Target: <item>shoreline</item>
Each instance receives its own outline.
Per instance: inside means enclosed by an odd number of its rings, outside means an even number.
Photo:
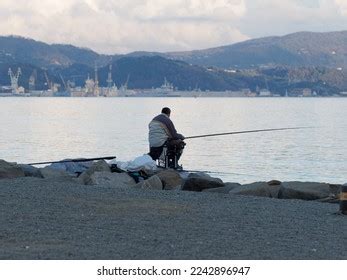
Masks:
[[[243,187],[236,183],[224,183],[219,179],[200,174],[187,176],[181,188],[169,187],[176,184],[177,176],[172,172],[154,174],[149,178],[129,187],[130,181],[125,173],[113,173],[105,171],[95,171],[96,167],[100,169],[103,163],[98,162],[88,178],[84,173],[82,177],[85,183],[90,179],[95,180],[93,184],[84,184],[60,172],[42,171],[46,178],[40,178],[31,176],[0,179],[0,197],[3,202],[0,206],[1,215],[0,246],[1,244],[0,259],[88,259],[92,260],[111,259],[271,259],[347,259],[346,250],[341,250],[341,242],[345,237],[344,229],[347,225],[346,216],[338,214],[339,205],[335,203],[326,203],[295,199],[283,199],[265,197],[268,186],[275,197],[274,189],[280,183],[289,190],[287,182],[272,181],[255,183]],[[257,191],[260,196],[236,193],[238,187],[248,191]],[[194,191],[186,189],[205,185],[215,187]],[[164,190],[155,188],[160,181]]]
[[[168,192],[149,190],[145,191],[137,189],[118,190],[108,186],[87,186],[68,183],[58,183],[51,180],[32,178],[18,178],[0,181],[0,196],[5,203],[1,204],[1,248],[0,259],[163,259],[347,259],[346,251],[341,249],[340,241],[345,239],[344,225],[347,225],[346,217],[336,214],[338,206],[334,204],[295,200],[279,200],[270,198],[222,195],[218,194],[174,191]]]

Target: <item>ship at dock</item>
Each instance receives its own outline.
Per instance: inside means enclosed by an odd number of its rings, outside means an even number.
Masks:
[[[165,78],[164,77],[164,82],[160,87],[156,88],[139,90],[134,96],[139,97],[181,97],[181,94],[177,91],[175,89],[172,83],[168,82],[169,81]]]
[[[70,96],[73,97],[114,97],[118,96],[118,89],[112,79],[112,65],[109,66],[109,70],[108,77],[106,81],[107,83],[107,87],[100,87],[99,85],[98,74],[98,70],[96,64],[95,66],[95,70],[94,79],[91,79],[89,75],[88,76],[88,77],[85,81],[85,86],[83,87],[71,87],[69,88]]]
[[[112,79],[112,73],[111,75],[112,66],[110,65],[108,77],[107,82],[107,87],[100,87],[98,77],[98,70],[95,64],[95,69],[94,80],[88,76],[83,87],[76,87],[75,83],[71,81],[65,81],[62,75],[60,75],[62,85],[57,83],[53,83],[49,78],[45,71],[46,84],[48,88],[47,90],[34,90],[35,82],[35,77],[34,73],[30,78],[29,83],[29,89],[28,96],[47,97],[114,97],[118,96],[118,90],[115,84]]]

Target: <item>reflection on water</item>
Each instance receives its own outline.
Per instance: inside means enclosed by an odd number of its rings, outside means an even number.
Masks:
[[[347,121],[345,109],[347,104],[347,99],[337,98],[266,98],[262,99],[240,98],[18,98],[0,98],[0,105],[0,157],[8,161],[26,162],[56,160],[77,157],[91,157],[116,155],[119,160],[128,160],[147,152],[148,148],[147,137],[149,121],[165,106],[172,107],[172,118],[178,131],[187,136],[245,130],[302,126],[314,126],[314,129],[256,133],[195,139],[187,140],[187,145],[181,161],[185,169],[218,171],[224,174],[214,174],[228,181],[246,182],[275,179],[283,180],[324,181],[334,183],[345,183],[347,171]]]

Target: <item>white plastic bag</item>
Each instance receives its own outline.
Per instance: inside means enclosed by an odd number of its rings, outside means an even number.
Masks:
[[[131,161],[124,162],[118,161],[116,163],[118,168],[123,169],[121,170],[133,172],[143,170],[150,170],[152,171],[157,169],[156,163],[148,154],[144,154],[144,155],[138,157]]]

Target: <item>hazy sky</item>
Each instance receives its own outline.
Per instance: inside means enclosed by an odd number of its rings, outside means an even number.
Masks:
[[[138,50],[155,51],[171,51],[201,49],[229,44],[249,39],[272,35],[283,35],[299,31],[332,31],[347,30],[347,0],[128,0],[0,0],[0,35],[18,35],[31,38],[49,43],[66,43],[89,48],[101,53],[113,54],[118,53],[125,53]]]

